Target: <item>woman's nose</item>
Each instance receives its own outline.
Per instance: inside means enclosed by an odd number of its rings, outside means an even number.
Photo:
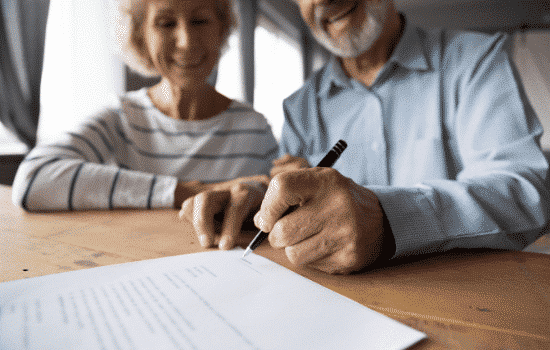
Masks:
[[[178,25],[178,27],[175,33],[176,45],[179,47],[189,47],[193,45],[194,37],[193,33],[189,26],[183,25]]]

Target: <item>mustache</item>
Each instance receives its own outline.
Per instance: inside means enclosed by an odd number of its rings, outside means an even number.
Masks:
[[[356,1],[350,0],[331,0],[324,3],[317,5],[314,11],[314,16],[315,22],[319,25],[321,25],[331,17],[337,14],[340,9],[351,6],[353,8],[359,7],[359,1],[355,0]]]

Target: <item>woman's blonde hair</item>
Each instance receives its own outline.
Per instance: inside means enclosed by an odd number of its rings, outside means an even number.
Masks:
[[[117,0],[118,6],[116,25],[116,39],[118,44],[118,48],[125,62],[130,68],[143,75],[151,77],[159,75],[154,66],[145,46],[145,41],[143,35],[143,25],[145,20],[147,0]],[[221,24],[221,47],[224,48],[232,31],[236,26],[236,21],[232,7],[232,0],[215,0],[216,6],[216,13]]]

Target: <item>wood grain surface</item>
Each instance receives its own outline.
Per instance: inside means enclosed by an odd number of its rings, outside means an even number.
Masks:
[[[381,313],[426,333],[429,338],[412,349],[550,349],[550,255],[531,252],[480,250],[465,250],[399,260],[380,268],[347,276],[331,276],[315,270],[292,266],[281,250],[274,250],[265,241],[256,252],[322,285]],[[190,223],[179,220],[175,210],[142,211],[133,210],[42,213],[34,214],[26,213],[11,203],[11,188],[0,185],[0,282],[147,259],[205,251],[198,243]],[[255,232],[245,232],[240,243],[243,248],[251,240]]]

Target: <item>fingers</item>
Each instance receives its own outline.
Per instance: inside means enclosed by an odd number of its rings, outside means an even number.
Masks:
[[[343,273],[347,272],[346,270],[341,268],[343,266],[337,257],[339,255],[339,251],[335,250],[329,253],[327,251],[315,249],[310,249],[310,247],[301,247],[308,244],[310,242],[303,242],[295,246],[291,246],[284,249],[288,259],[294,264],[300,266],[309,266],[322,271],[333,274],[336,273]]]
[[[240,234],[243,223],[248,216],[250,212],[258,207],[262,199],[263,191],[259,191],[255,188],[243,183],[234,186],[231,190],[230,200],[225,209],[224,221],[222,227],[219,248],[225,250],[231,249],[235,246],[236,238]]]
[[[274,177],[271,181],[259,211],[254,218],[254,222],[256,226],[265,232],[270,232],[277,221],[281,218],[288,208],[297,205],[303,205],[317,193],[320,185],[321,179],[317,174],[321,171],[331,170],[329,169],[310,168],[291,172],[282,173]]]
[[[179,214],[180,218],[186,218],[192,223],[201,245],[206,248],[215,245],[217,234],[220,233],[219,248],[224,250],[231,249],[235,246],[236,239],[240,233],[243,223],[251,211],[258,208],[262,200],[265,188],[264,183],[266,176],[260,177],[247,178],[248,182],[235,182],[230,185],[226,183],[222,186],[218,186],[216,190],[205,191],[184,201],[182,208]],[[224,213],[221,231],[217,231],[215,221],[215,214]]]
[[[320,261],[346,248],[352,236],[350,231],[343,221],[340,216],[342,209],[346,207],[345,203],[337,198],[333,198],[328,204],[324,201],[311,200],[296,211],[280,219],[274,226],[269,236],[270,244],[275,248],[285,248],[287,256],[292,263],[299,265],[306,265]]]
[[[182,207],[178,214],[180,219],[187,218],[191,223],[192,221],[193,206],[194,198],[190,197],[183,202]]]
[[[363,266],[362,258],[364,259],[349,241],[348,237],[341,235],[317,234],[297,244],[285,248],[285,252],[288,258],[293,264],[300,265],[306,265],[331,274],[343,274],[352,272]]]
[[[291,207],[292,212],[283,214],[284,216],[277,221],[270,232],[268,238],[271,246],[277,249],[292,246],[322,231],[325,227],[325,222],[326,213],[314,203],[310,202],[300,207]]]
[[[326,230],[320,231],[293,245],[285,247],[285,252],[288,258],[293,264],[300,265],[306,265],[331,274],[346,274],[360,269],[374,262],[380,253],[381,245],[381,241],[361,238],[357,233],[347,228],[340,230],[336,227],[330,227]]]
[[[186,200],[183,204],[180,213],[180,217],[185,217],[192,222],[194,228],[202,247],[210,247],[214,244],[216,235],[214,215],[221,212],[230,198],[230,194],[226,191],[207,191],[199,194]]]

